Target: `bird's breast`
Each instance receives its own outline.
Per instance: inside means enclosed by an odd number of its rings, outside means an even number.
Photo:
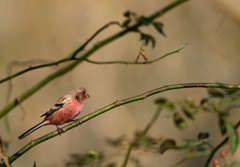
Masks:
[[[79,115],[83,108],[83,104],[78,101],[75,99],[73,100],[69,103],[64,106],[60,109],[54,113],[52,115],[50,119],[49,119],[51,123],[52,124],[56,125],[60,125],[70,121],[75,118],[75,117]]]

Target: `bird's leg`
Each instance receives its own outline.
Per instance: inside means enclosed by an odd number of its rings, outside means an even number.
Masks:
[[[56,125],[57,129],[59,135],[61,136],[61,132],[62,133],[66,132],[64,130],[60,128]]]

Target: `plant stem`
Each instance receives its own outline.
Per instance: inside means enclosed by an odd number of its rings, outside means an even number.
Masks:
[[[124,160],[122,167],[126,167],[127,164],[132,150],[137,144],[146,134],[152,126],[156,121],[162,109],[163,108],[159,107],[158,108],[154,114],[150,121],[145,128],[139,135],[139,136],[135,138],[135,139],[130,145],[127,151],[127,153]]]

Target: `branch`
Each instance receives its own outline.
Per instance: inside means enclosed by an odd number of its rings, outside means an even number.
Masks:
[[[186,84],[181,84],[169,85],[157,88],[141,94],[136,96],[121,100],[120,101],[118,100],[109,105],[106,106],[96,111],[85,116],[78,121],[72,123],[62,128],[64,132],[76,127],[81,124],[90,120],[97,116],[102,114],[110,110],[120,106],[123,105],[145,99],[156,94],[167,91],[176,89],[191,88],[212,88],[233,89],[240,89],[240,85],[223,84],[215,83],[184,83]],[[10,164],[20,157],[23,154],[35,146],[41,143],[54,137],[59,135],[58,131],[54,131],[37,139],[33,140],[28,144],[21,149],[8,159]],[[1,163],[0,167],[4,167],[6,165],[2,164]]]
[[[145,128],[139,135],[139,136],[135,138],[135,139],[130,145],[127,151],[127,153],[124,160],[122,167],[126,167],[127,164],[132,150],[139,142],[146,134],[152,126],[156,121],[159,115],[162,110],[161,106],[160,108],[159,106],[158,108],[154,114],[150,121]]]
[[[149,61],[145,62],[147,61],[143,62],[129,61],[130,62],[126,61],[112,61],[100,62],[87,59],[84,61],[88,61],[87,62],[100,65],[105,64],[123,64],[127,65],[129,64],[133,65],[146,64],[151,64],[156,62],[166,57],[175,53],[179,53],[179,51],[180,51],[184,48],[186,47],[187,43],[185,44],[178,49],[174,51],[168,53],[156,59]]]
[[[229,138],[228,136],[220,143],[218,144],[220,145],[218,145],[214,148],[212,150],[209,157],[208,158],[204,166],[204,167],[208,167],[211,162],[212,159],[216,152],[224,145],[228,142]],[[235,129],[237,129],[240,125],[240,121],[235,125]]]
[[[188,160],[193,158],[206,156],[210,154],[210,151],[205,151],[205,152],[191,153],[190,153],[185,157],[179,161],[174,165],[170,167],[176,167],[183,163],[184,162]]]
[[[65,74],[73,69],[78,65],[88,58],[88,57],[99,49],[113,41],[123,36],[132,31],[137,29],[139,27],[145,25],[142,21],[131,26],[126,29],[119,32],[111,36],[100,42],[96,45],[94,46],[85,53],[79,58],[78,59],[67,66],[49,75],[42,80],[31,88],[22,94],[22,95],[11,102],[5,107],[0,111],[0,119],[5,115],[8,113],[18,105],[18,103],[21,103],[40,89],[48,83],[54,79],[60,76]],[[170,10],[187,1],[188,0],[179,0],[175,1],[169,5],[162,9],[161,9],[149,17],[150,20],[153,20],[169,11]],[[69,61],[69,57],[64,59],[58,61],[58,62]],[[77,53],[78,48],[71,56],[72,57],[77,54]],[[5,79],[5,81],[11,79],[11,77],[7,79]],[[0,81],[0,83],[2,82],[4,81]],[[27,71],[22,72],[23,73]]]
[[[95,38],[98,34],[109,26],[114,24],[121,25],[117,22],[115,22],[113,21],[108,23],[95,32],[86,42],[72,53],[71,56],[62,59],[57,61],[40,65],[33,66],[29,66],[29,68],[25,69],[14,74],[0,80],[0,84],[7,81],[12,79],[27,72],[37,69],[43,68],[45,67],[56,66],[64,62],[71,61],[75,60],[77,55],[80,51],[84,50],[84,49],[89,42]]]
[[[79,51],[85,50],[84,49],[88,43],[92,40],[102,31],[107,28],[108,28],[108,26],[116,24],[117,25],[120,27],[122,27],[120,23],[116,21],[111,21],[113,22],[109,22],[109,23],[105,25],[94,33],[80,48],[75,51],[71,57],[72,59],[76,59],[75,58]]]

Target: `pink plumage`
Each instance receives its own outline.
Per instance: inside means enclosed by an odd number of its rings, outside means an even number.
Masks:
[[[83,108],[83,103],[86,99],[90,97],[85,88],[81,87],[76,87],[66,94],[59,98],[53,107],[51,108],[44,114],[41,117],[45,116],[44,120],[24,133],[20,136],[17,138],[22,139],[41,127],[47,125],[56,125],[59,132],[59,134],[61,129],[57,126],[59,125],[73,121],[74,121],[74,118],[78,116],[81,112]]]

